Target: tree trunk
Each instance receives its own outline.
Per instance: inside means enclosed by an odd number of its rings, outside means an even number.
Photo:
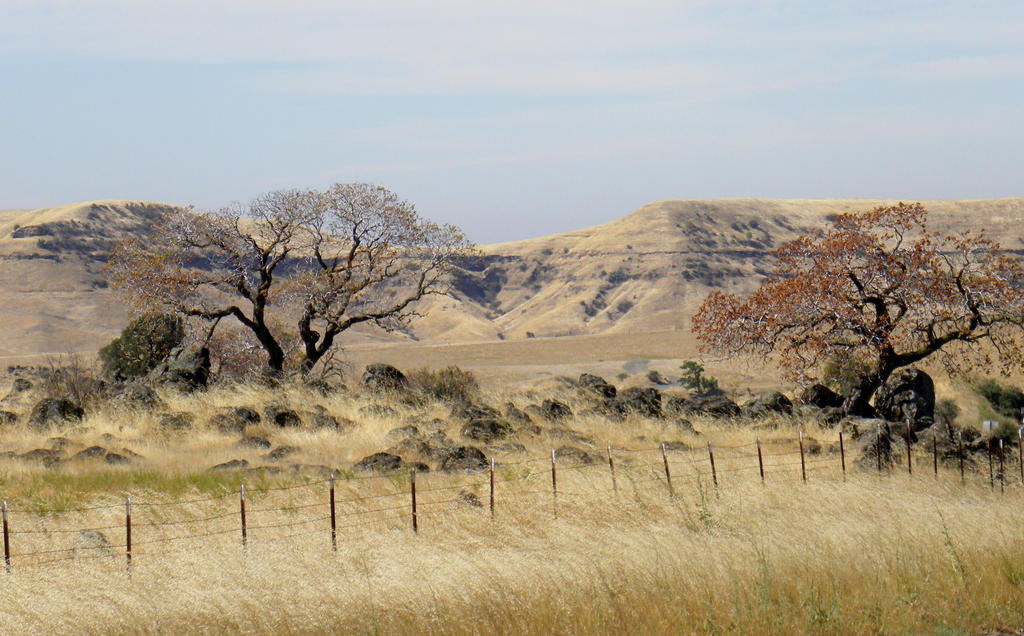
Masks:
[[[888,379],[899,366],[894,366],[890,356],[884,355],[877,371],[860,377],[859,385],[853,389],[845,399],[842,409],[848,416],[869,417],[875,417],[876,413],[870,402],[877,391]]]

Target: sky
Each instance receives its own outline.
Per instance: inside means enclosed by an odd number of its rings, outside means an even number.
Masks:
[[[579,229],[620,217],[648,202],[671,198],[770,197],[774,198],[881,197],[919,200],[1024,196],[1024,3],[1017,1],[717,1],[535,2],[253,0],[149,2],[122,0],[0,0],[0,208],[31,208],[96,199],[143,199],[215,209],[279,188],[324,188],[335,182],[365,181],[384,185],[411,201],[428,218],[456,224],[482,244]]]

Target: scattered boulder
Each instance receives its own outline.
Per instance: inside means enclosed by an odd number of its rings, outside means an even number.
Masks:
[[[99,530],[88,529],[86,530],[80,530],[75,537],[72,548],[74,552],[88,551],[93,554],[99,551],[108,551],[111,546],[109,541],[105,535]]]
[[[465,402],[456,405],[451,409],[451,418],[467,421],[478,419],[500,419],[501,415],[498,410],[487,405]]]
[[[719,418],[736,417],[740,415],[741,411],[740,407],[727,397],[721,394],[712,394],[710,395],[700,395],[693,398],[690,402],[689,408],[693,412]]]
[[[932,425],[934,416],[935,394],[933,381],[925,372],[913,368],[906,368],[895,371],[875,394],[874,405],[878,416],[893,422],[902,422],[911,421],[914,430],[922,430]]]
[[[893,433],[887,423],[872,433],[866,432],[860,436],[859,441],[861,446],[854,464],[865,470],[877,470],[879,456],[883,468],[891,466],[896,459],[896,452]]]
[[[360,416],[367,417],[390,418],[394,418],[398,416],[398,412],[390,406],[378,404],[370,404],[360,408],[358,412]]]
[[[274,461],[278,461],[298,451],[297,447],[285,445],[275,448],[266,455],[267,458]]]
[[[320,429],[327,428],[341,431],[352,429],[356,424],[350,420],[343,418],[345,425],[343,426],[342,420],[329,414],[326,408],[321,405],[315,405],[313,409],[305,414],[307,419],[315,429]]]
[[[32,382],[24,378],[18,378],[14,380],[12,388],[11,393],[23,393],[31,390],[33,386]]]
[[[36,430],[46,430],[70,422],[80,421],[84,415],[84,410],[72,401],[67,399],[46,398],[40,401],[33,407],[29,419],[29,427]]]
[[[244,459],[234,459],[211,467],[210,470],[235,470],[244,469],[249,467],[249,462]]]
[[[43,466],[49,468],[57,465],[63,461],[63,455],[60,451],[51,449],[35,449],[16,456],[19,459],[27,461],[36,461],[41,462]]]
[[[470,471],[485,470],[489,467],[489,463],[485,454],[478,448],[471,446],[458,446],[450,449],[445,453],[440,463],[439,469],[443,471]]]
[[[411,438],[418,438],[421,434],[420,430],[415,425],[409,425],[392,429],[386,434],[386,439],[389,441],[402,441]]]
[[[361,381],[363,386],[371,390],[379,392],[386,392],[402,390],[408,387],[408,381],[405,375],[398,369],[390,365],[379,363],[367,365],[364,371]]]
[[[569,406],[564,403],[557,400],[549,399],[545,399],[540,407],[544,417],[549,420],[558,420],[573,416],[572,411]]]
[[[743,416],[751,418],[759,418],[771,414],[781,414],[790,415],[793,411],[793,405],[789,398],[780,392],[776,391],[767,391],[759,394],[743,406],[741,410]]]
[[[482,508],[483,504],[475,493],[467,490],[463,490],[456,496],[457,502],[477,508]]]
[[[659,390],[650,386],[649,388],[633,388],[627,389],[620,394],[617,401],[622,406],[625,411],[635,413],[646,417],[659,418],[663,416],[662,405],[662,396]]]
[[[0,410],[0,426],[13,424],[17,422],[18,418],[18,414],[8,411]]]
[[[820,408],[839,408],[843,406],[844,398],[830,389],[826,386],[821,384],[814,384],[805,388],[798,396],[798,400],[801,404],[814,406]]]
[[[486,443],[503,438],[513,433],[513,429],[511,425],[505,421],[491,418],[479,418],[470,421],[461,430],[461,435],[469,439]]]
[[[229,433],[234,432],[242,432],[248,425],[257,425],[261,420],[261,416],[254,410],[246,407],[228,408],[227,409],[212,416],[209,422],[211,426],[223,432]]]
[[[268,449],[272,446],[270,441],[266,437],[252,435],[243,437],[236,445],[238,447],[247,447],[261,449]]]
[[[170,386],[182,392],[189,393],[206,388],[210,373],[210,353],[206,347],[199,345],[177,346],[169,352],[171,353],[148,373],[147,378],[148,383]]]
[[[379,452],[363,458],[353,466],[353,470],[361,472],[389,472],[397,470],[401,468],[405,465],[401,457],[385,452]]]
[[[140,382],[130,382],[130,383],[118,385],[111,389],[111,397],[115,401],[128,406],[145,409],[154,409],[163,406],[163,402],[152,388]]]
[[[669,395],[664,400],[664,410],[666,413],[675,415],[685,413],[692,411],[690,404],[690,398],[680,395]]]
[[[162,429],[179,431],[192,429],[194,418],[192,414],[183,412],[177,412],[175,413],[168,413],[161,416],[158,422],[158,426]]]
[[[105,457],[108,451],[104,448],[100,446],[91,446],[75,454],[71,459],[101,459]]]
[[[112,451],[107,453],[104,457],[104,461],[109,464],[116,465],[130,463],[131,459],[124,455]]]
[[[302,425],[302,421],[299,416],[294,410],[278,405],[270,405],[263,410],[263,421],[273,424],[281,428],[298,427]]]
[[[505,418],[511,422],[522,424],[528,424],[532,423],[532,418],[523,411],[516,407],[511,401],[505,404],[504,413]]]
[[[579,388],[585,393],[597,396],[601,398],[610,400],[615,398],[617,393],[616,387],[608,382],[603,378],[599,376],[587,373],[584,373],[579,376],[578,383]]]
[[[566,446],[562,446],[555,450],[555,456],[557,460],[578,464],[592,464],[600,460],[600,457],[577,447]]]

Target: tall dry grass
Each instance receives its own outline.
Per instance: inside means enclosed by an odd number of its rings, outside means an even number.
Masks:
[[[1024,628],[1024,488],[1011,482],[1002,494],[975,471],[962,484],[955,466],[943,466],[937,479],[925,454],[910,477],[899,467],[883,475],[851,468],[844,482],[832,431],[781,417],[760,428],[695,418],[696,436],[667,422],[634,417],[618,423],[598,416],[577,417],[567,423],[590,442],[570,442],[590,452],[595,463],[559,462],[557,500],[551,493],[550,449],[569,442],[550,433],[519,436],[525,452],[497,451],[496,516],[489,515],[487,473],[418,475],[419,534],[411,529],[408,473],[376,477],[348,473],[352,461],[388,446],[387,432],[396,426],[448,415],[448,406],[434,402],[391,402],[395,415],[368,416],[360,409],[383,400],[367,395],[318,396],[298,389],[272,395],[250,386],[214,390],[202,396],[163,396],[170,409],[196,413],[196,427],[186,434],[162,431],[151,413],[112,410],[92,413],[81,427],[58,432],[75,444],[128,445],[144,457],[122,468],[77,459],[51,471],[14,459],[0,460],[0,495],[11,503],[12,568],[0,587],[0,623],[6,633],[644,633],[977,633],[980,629]],[[206,427],[204,418],[220,406],[261,406],[274,402],[305,408],[315,403],[359,423],[351,432],[257,428],[277,445],[296,445],[296,461],[337,470],[338,551],[331,550],[325,473],[274,466],[261,451],[237,446],[237,438]],[[3,443],[20,451],[44,444],[51,435],[15,426]],[[808,482],[802,483],[796,444],[799,428],[822,447],[807,459]],[[123,500],[133,498],[133,566],[125,568]],[[255,471],[208,471],[211,463],[241,456],[267,468]],[[248,544],[241,546],[237,488],[247,483]],[[687,445],[668,453],[674,496],[670,496],[658,443],[673,440]],[[482,396],[488,403],[525,402],[534,397],[493,392]],[[110,547],[81,542],[82,528],[100,528]],[[765,484],[758,477],[755,438],[760,436],[768,469]],[[715,446],[718,487],[713,486],[705,443]],[[617,492],[603,452],[614,449]],[[446,429],[457,440],[457,424]]]

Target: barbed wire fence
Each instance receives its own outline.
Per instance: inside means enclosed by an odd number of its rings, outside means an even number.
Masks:
[[[244,482],[237,491],[170,501],[147,501],[126,496],[124,501],[69,508],[13,507],[2,501],[4,564],[8,574],[15,568],[36,568],[64,562],[122,557],[130,573],[133,561],[205,549],[204,540],[235,535],[244,551],[252,535],[271,542],[321,535],[329,539],[331,548],[337,550],[339,532],[360,528],[389,527],[419,532],[423,520],[468,504],[495,518],[501,504],[527,497],[529,506],[557,517],[564,501],[602,494],[614,496],[630,487],[635,493],[650,487],[663,488],[667,498],[679,498],[679,478],[685,476],[720,490],[742,479],[754,479],[766,484],[833,480],[845,482],[850,471],[846,442],[841,431],[828,449],[799,433],[795,448],[771,448],[794,440],[774,440],[763,444],[760,438],[745,444],[696,447],[670,442],[642,448],[606,447],[603,453],[573,451],[560,458],[556,448],[547,456],[497,463],[492,456],[480,472],[419,472],[406,470],[360,475],[352,473],[284,485],[258,487],[259,505],[249,506]],[[937,441],[932,438],[930,452],[915,454],[907,429],[905,465],[882,461],[881,434],[874,438],[875,471],[880,475],[902,472],[913,478],[916,465],[918,473],[933,473],[935,480],[956,470],[938,470],[951,462],[958,466],[960,481],[985,479],[990,489],[1024,488],[1024,444],[1019,430],[1016,453],[1019,481],[1006,469],[1012,448],[1000,440],[987,443],[987,476],[983,465],[967,474],[964,442],[940,455]],[[584,475],[587,492],[565,489],[566,472]],[[46,527],[49,518],[79,516],[83,523],[60,528]],[[284,494],[309,496],[319,488],[316,502],[275,501]],[[390,492],[365,492],[372,481],[392,487]],[[486,488],[488,503],[481,502],[473,490]],[[110,543],[102,533],[119,534],[124,540]],[[94,526],[85,521],[98,515],[105,519]],[[211,506],[222,508],[214,513],[203,510]],[[271,536],[267,530],[285,531]],[[465,483],[467,473],[474,482]]]

